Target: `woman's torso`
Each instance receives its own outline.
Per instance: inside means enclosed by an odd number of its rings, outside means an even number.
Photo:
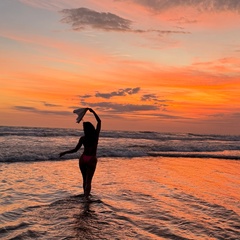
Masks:
[[[84,136],[85,137],[81,137],[83,138],[83,142],[84,150],[83,154],[89,156],[96,156],[97,150],[98,140],[97,136],[95,139],[88,139]]]

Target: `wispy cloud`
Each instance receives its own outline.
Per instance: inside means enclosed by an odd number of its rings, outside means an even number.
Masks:
[[[185,17],[181,17],[177,18],[173,18],[169,19],[169,21],[174,22],[177,24],[181,25],[184,24],[193,24],[198,23],[198,20],[194,19],[190,19]]]
[[[43,105],[47,107],[61,107],[61,105],[54,104],[46,102],[43,102]]]
[[[161,11],[172,8],[177,7],[191,7],[196,8],[203,11],[205,10],[210,11],[231,11],[239,13],[240,7],[240,2],[237,0],[223,0],[225,1],[219,0],[119,0],[114,2],[117,7],[118,2],[126,2],[129,7],[129,2],[133,2],[150,9],[156,11]],[[84,1],[80,0],[69,1],[65,0],[50,0],[52,1],[46,0],[19,0],[20,2],[36,7],[51,10],[61,9],[69,7],[75,7],[80,5]]]
[[[45,9],[53,11],[56,11],[56,9],[60,9],[58,10],[71,6],[78,4],[74,1],[58,0],[24,0],[17,0],[20,2],[24,4],[32,6],[32,7]]]
[[[152,101],[156,104],[162,103],[161,104],[160,106],[162,107],[166,107],[168,105],[163,103],[169,102],[169,100],[163,99],[159,99],[159,97],[155,94],[145,94],[141,96],[141,101]]]
[[[28,112],[39,114],[43,114],[56,115],[62,115],[64,116],[72,114],[71,112],[66,111],[62,111],[46,110],[42,110],[34,107],[22,106],[15,106],[12,108],[19,111]]]
[[[78,96],[84,99],[86,99],[92,97],[92,95],[88,94],[84,94],[86,95]]]
[[[238,12],[239,14],[240,8],[240,1],[236,0],[226,0],[222,1],[218,0],[170,0],[172,1],[166,0],[132,0],[132,1],[148,8],[152,10],[158,11],[162,11],[168,9],[176,7],[191,7],[196,8],[202,11],[229,11]]]
[[[162,119],[188,119],[188,118],[180,116],[168,114],[155,114],[150,116],[156,117]]]
[[[115,96],[123,96],[135,94],[139,92],[140,91],[140,87],[135,87],[137,88],[131,88],[119,89],[118,91],[114,91],[109,93],[102,93],[98,92],[94,95],[97,97],[99,97],[103,98],[108,99]]]
[[[218,120],[223,122],[221,123],[225,123],[231,121],[233,125],[235,122],[238,126],[240,118],[240,112],[235,112],[231,113],[227,112],[220,112],[222,113],[211,114],[207,115],[208,119],[211,120]]]
[[[122,104],[110,102],[106,102],[88,103],[82,102],[83,106],[84,104],[86,105],[97,108],[103,111],[113,112],[118,113],[124,113],[131,112],[146,111],[159,110],[159,107],[155,105],[147,104],[141,104],[143,105],[137,104]]]
[[[99,12],[86,8],[77,8],[75,9],[64,9],[59,13],[62,13],[64,17],[61,20],[62,23],[66,23],[71,25],[72,29],[75,31],[81,31],[86,29],[90,27],[91,28],[106,31],[125,32],[146,33],[153,32],[157,33],[161,35],[170,34],[189,34],[189,32],[180,30],[180,31],[169,30],[149,29],[136,29],[131,25],[133,25],[133,21],[121,17],[115,14],[108,12]]]
[[[201,62],[197,62],[193,63],[193,67],[210,71],[219,73],[223,74],[234,75],[239,76],[240,68],[240,58],[232,57],[226,57],[224,58],[214,60],[216,61]]]

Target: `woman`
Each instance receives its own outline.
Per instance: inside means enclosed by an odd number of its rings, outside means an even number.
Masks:
[[[84,136],[80,137],[79,141],[77,145],[74,149],[60,153],[60,157],[64,156],[63,155],[72,153],[76,152],[80,149],[82,145],[84,146],[84,150],[79,160],[79,164],[80,170],[82,174],[83,180],[83,184],[84,196],[88,201],[91,190],[91,184],[94,173],[96,168],[97,162],[97,157],[96,157],[99,135],[101,128],[101,121],[99,117],[92,108],[88,108],[89,111],[92,112],[95,117],[97,121],[97,125],[95,130],[95,127],[89,122],[83,122],[83,124]]]

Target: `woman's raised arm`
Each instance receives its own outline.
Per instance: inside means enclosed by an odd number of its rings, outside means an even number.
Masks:
[[[88,108],[89,111],[92,112],[96,119],[97,123],[96,130],[99,135],[101,128],[101,120],[97,114],[92,108]]]

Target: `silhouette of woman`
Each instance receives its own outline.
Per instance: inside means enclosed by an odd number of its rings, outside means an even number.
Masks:
[[[83,182],[84,198],[89,201],[89,197],[91,190],[91,184],[94,173],[96,168],[97,162],[97,158],[96,156],[97,152],[97,148],[100,130],[101,130],[101,121],[99,117],[93,109],[89,108],[86,109],[92,112],[95,117],[97,121],[97,125],[95,130],[95,128],[91,122],[83,122],[83,124],[84,136],[80,137],[79,141],[75,148],[71,150],[67,151],[61,152],[59,156],[62,157],[63,155],[72,153],[76,152],[80,149],[82,145],[84,146],[84,150],[82,154],[79,159],[79,167],[82,174]]]

